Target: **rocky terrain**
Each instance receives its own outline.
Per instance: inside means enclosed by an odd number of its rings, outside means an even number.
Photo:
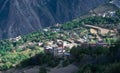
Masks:
[[[63,23],[67,21],[69,21],[82,15],[83,14],[84,14],[98,6],[108,1],[106,0],[1,0],[0,3],[0,39],[5,38],[15,37],[22,34],[26,34],[30,32],[34,31],[43,27],[53,25],[57,23]]]

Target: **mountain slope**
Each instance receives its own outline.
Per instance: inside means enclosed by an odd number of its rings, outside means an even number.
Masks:
[[[69,21],[80,16],[81,15],[98,6],[106,2],[106,0],[1,0],[0,3],[0,38],[8,38],[17,36],[22,34],[26,34],[30,32],[34,31],[43,27],[52,25],[58,23],[63,23],[67,21]]]
[[[111,3],[112,3],[116,5],[116,6],[120,8],[120,1],[118,0],[111,0],[110,4]]]

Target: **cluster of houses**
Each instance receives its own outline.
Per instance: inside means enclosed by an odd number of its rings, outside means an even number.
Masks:
[[[68,41],[59,40],[55,40],[57,41],[51,41],[47,42],[44,46],[44,50],[46,54],[50,54],[48,53],[55,55],[53,56],[57,57],[70,56],[70,49],[77,44],[66,42]]]
[[[102,14],[100,13],[99,12],[98,16],[107,17],[111,17],[115,16],[116,12],[114,11],[108,11]]]
[[[116,15],[116,11],[109,11],[100,13],[96,13],[92,11],[91,10],[92,16],[96,16],[107,17],[114,17]]]
[[[44,52],[47,54],[51,54],[55,56],[56,57],[61,57],[59,58],[63,57],[67,57],[65,56],[69,57],[70,55],[70,51],[72,47],[77,46],[75,47],[80,46],[84,48],[93,47],[98,47],[99,46],[108,48],[107,47],[109,48],[110,45],[102,41],[94,42],[84,42],[86,41],[81,42],[81,40],[72,40],[68,39],[67,41],[60,40],[54,41],[50,41],[45,44],[44,45]],[[40,45],[42,44],[41,42]]]
[[[20,40],[21,39],[23,38],[20,36],[18,36],[14,38],[10,38],[11,41],[16,42]]]

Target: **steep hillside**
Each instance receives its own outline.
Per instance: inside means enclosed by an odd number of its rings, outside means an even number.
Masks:
[[[118,0],[111,0],[111,3],[115,4],[116,6],[120,8],[120,1]]]
[[[106,2],[106,0],[0,0],[0,38],[8,38],[17,36],[22,34],[26,34],[30,32],[34,31],[41,28],[45,26],[49,26],[58,23],[63,23],[67,21],[69,21],[80,16],[81,15],[98,6]]]

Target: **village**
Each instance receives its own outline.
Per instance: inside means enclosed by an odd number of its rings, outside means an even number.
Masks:
[[[70,55],[70,51],[72,48],[73,47],[81,46],[82,47],[90,47],[88,46],[97,47],[99,44],[99,46],[108,47],[113,44],[110,42],[115,42],[117,37],[117,30],[115,29],[113,30],[99,27],[91,25],[84,25],[84,27],[79,28],[75,28],[72,30],[64,30],[60,28],[60,24],[57,24],[53,27],[51,27],[43,29],[43,30],[45,33],[49,32],[53,32],[57,34],[57,38],[50,39],[46,41],[42,42],[43,41],[35,42],[31,42],[29,41],[21,46],[18,47],[23,49],[27,48],[25,47],[27,46],[31,47],[32,45],[32,47],[37,46],[41,48],[44,52],[44,53],[48,54],[52,54],[53,56],[62,58],[63,57],[69,57]],[[9,39],[12,40],[14,42],[16,42],[23,38],[21,36],[17,36],[19,37]]]
[[[101,28],[103,27],[87,24],[82,25],[84,26],[73,28],[72,30],[68,29],[70,30],[66,30],[62,28],[61,29],[61,24],[58,23],[53,26],[47,27],[43,29],[43,35],[45,36],[38,36],[45,39],[41,39],[43,40],[37,42],[33,41],[28,41],[17,48],[22,48],[20,49],[25,50],[27,46],[31,47],[35,47],[36,46],[40,48],[45,52],[43,53],[50,54],[51,54],[55,56],[55,57],[59,57],[70,56],[70,51],[72,48],[73,47],[81,46],[82,47],[88,47],[90,46],[95,47],[100,46],[104,47],[108,47],[114,43],[117,39],[118,33],[117,29]],[[116,11],[112,10],[111,10],[104,12],[105,11],[98,13],[96,13],[97,8],[96,10],[94,10],[90,11],[91,16],[108,17],[114,17],[116,13]],[[10,41],[15,42],[16,42],[22,39],[22,38],[23,37],[19,36],[15,38],[10,38]],[[50,33],[53,33],[54,35],[56,37],[53,37],[51,36],[54,36]],[[47,37],[52,37],[50,38],[45,38]]]

